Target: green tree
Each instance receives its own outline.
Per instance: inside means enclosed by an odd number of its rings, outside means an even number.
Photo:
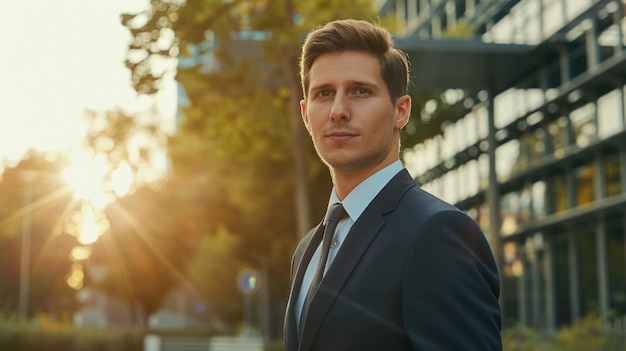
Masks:
[[[170,58],[180,58],[176,79],[183,86],[190,104],[181,109],[182,118],[177,135],[170,140],[169,148],[172,168],[169,176],[170,186],[177,187],[182,204],[176,210],[187,211],[194,225],[190,230],[209,237],[197,251],[200,258],[213,255],[211,247],[222,231],[237,238],[230,247],[242,266],[267,267],[270,293],[278,306],[288,291],[289,260],[298,237],[311,226],[309,216],[318,220],[322,216],[330,187],[329,177],[319,161],[303,128],[298,105],[302,95],[298,79],[297,59],[304,34],[316,25],[335,19],[348,17],[375,19],[373,1],[311,1],[303,2],[270,0],[258,1],[207,1],[189,2],[154,0],[145,12],[121,16],[133,36],[128,53],[127,65],[132,71],[132,82],[138,92],[149,94],[157,92],[163,73],[159,71],[158,62]],[[205,269],[204,279],[221,281],[218,273]],[[217,299],[217,293],[206,285],[204,296]],[[190,272],[204,269],[192,263]],[[217,315],[225,316],[232,313],[225,310]],[[227,305],[224,300],[215,306]]]
[[[108,206],[105,212],[110,224],[108,231],[94,245],[94,253],[87,264],[93,267],[104,267],[106,273],[101,281],[89,281],[92,285],[128,303],[134,309],[136,321],[145,325],[148,316],[158,310],[166,296],[175,288],[185,282],[184,272],[188,262],[187,258],[193,251],[185,232],[175,229],[176,218],[171,212],[171,195],[148,186],[144,186]]]
[[[94,269],[101,269],[105,273],[99,278],[88,275],[86,283],[126,302],[132,307],[136,321],[144,325],[147,317],[158,309],[171,290],[185,281],[186,259],[193,251],[184,227],[179,227],[179,212],[170,209],[177,200],[173,192],[163,187],[163,180],[158,181],[154,164],[156,158],[165,157],[164,149],[167,138],[158,126],[159,117],[150,111],[130,115],[119,109],[101,112],[88,111],[84,114],[89,128],[83,145],[92,157],[104,159],[108,169],[103,176],[105,191],[117,199],[103,210],[109,226],[98,242],[93,245],[94,253],[86,264],[89,272]],[[117,192],[113,171],[125,165],[129,168],[133,179],[128,179],[130,187]]]
[[[30,238],[28,248],[28,276],[27,317],[32,317],[38,313],[50,314],[59,318],[68,318],[78,307],[74,290],[67,285],[65,277],[71,269],[70,251],[77,243],[76,238],[65,231],[63,219],[75,209],[76,204],[70,190],[61,177],[61,173],[67,164],[67,160],[56,154],[45,154],[32,151],[16,165],[5,169],[0,178],[0,313],[6,316],[16,316],[18,312],[20,285],[20,267],[23,237]]]

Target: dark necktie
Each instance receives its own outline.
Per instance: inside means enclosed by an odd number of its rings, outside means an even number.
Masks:
[[[338,223],[348,215],[341,204],[337,203],[330,206],[327,221],[324,231],[320,256],[316,270],[302,308],[299,329],[301,333],[305,321],[310,304],[317,291],[317,289],[324,275],[325,268],[334,234]]]

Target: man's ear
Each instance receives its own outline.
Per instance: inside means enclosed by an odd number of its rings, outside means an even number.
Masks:
[[[396,107],[395,105],[396,112],[396,116],[395,125],[398,129],[402,129],[408,123],[411,111],[411,99],[409,95],[405,95],[400,97],[396,101]]]
[[[300,102],[301,114],[304,124],[306,128],[310,135],[310,125],[308,117],[306,103],[306,99],[302,99]]]

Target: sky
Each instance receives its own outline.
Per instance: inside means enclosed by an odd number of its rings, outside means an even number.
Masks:
[[[163,116],[163,125],[172,129],[176,105],[176,89],[173,77],[173,70],[156,97],[138,96],[130,84],[130,72],[123,63],[130,36],[128,30],[121,25],[119,15],[125,12],[136,13],[149,7],[149,0],[55,0],[0,0],[0,168],[19,161],[29,149],[46,150],[65,150],[79,146],[85,132],[85,124],[82,115],[85,110],[106,111],[121,107],[126,113],[146,111],[155,105]]]

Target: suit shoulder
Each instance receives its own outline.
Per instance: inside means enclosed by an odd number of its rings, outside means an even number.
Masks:
[[[399,206],[402,207],[408,207],[425,215],[429,216],[440,212],[449,211],[463,212],[460,209],[436,196],[416,186],[409,189],[400,201]]]

